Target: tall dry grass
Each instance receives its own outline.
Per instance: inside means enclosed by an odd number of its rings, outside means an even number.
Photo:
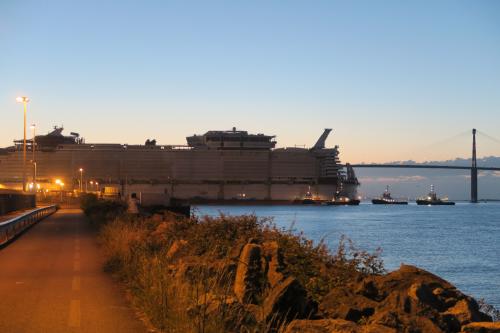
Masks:
[[[262,302],[253,305],[252,311],[235,300],[233,288],[235,270],[241,248],[251,239],[257,242],[276,241],[283,250],[284,274],[295,276],[314,300],[319,301],[331,289],[363,276],[382,273],[384,269],[378,253],[371,254],[358,249],[346,238],[341,239],[340,246],[333,254],[323,242],[315,244],[303,235],[292,230],[279,229],[268,219],[260,219],[252,215],[185,218],[170,214],[146,218],[126,215],[120,204],[109,204],[91,199],[86,202],[89,219],[96,219],[95,225],[99,226],[99,235],[106,260],[105,269],[124,282],[132,294],[135,305],[144,312],[149,321],[161,332],[213,333],[226,332],[282,332],[286,326],[286,318],[277,316],[267,320],[257,320],[256,314],[263,312]],[[266,284],[263,280],[264,290],[262,294],[266,295]]]

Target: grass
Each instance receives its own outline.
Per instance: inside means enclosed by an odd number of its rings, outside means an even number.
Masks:
[[[122,202],[108,202],[91,197],[82,199],[82,207],[92,223],[100,229],[100,238],[106,259],[105,269],[127,284],[136,305],[147,315],[152,324],[162,332],[193,332],[200,333],[223,332],[278,332],[284,329],[286,322],[275,325],[280,320],[257,321],[255,314],[262,305],[262,300],[258,300],[252,309],[237,302],[233,293],[234,276],[241,248],[250,240],[258,243],[276,241],[283,253],[284,274],[295,276],[304,287],[311,298],[318,302],[334,287],[343,286],[354,280],[372,274],[385,273],[379,251],[371,254],[355,247],[349,239],[342,237],[338,250],[332,253],[323,242],[316,244],[302,234],[276,227],[270,219],[262,219],[252,215],[207,217],[209,216],[187,218],[167,213],[161,216],[144,217],[127,215]],[[262,280],[263,290],[270,287]]]

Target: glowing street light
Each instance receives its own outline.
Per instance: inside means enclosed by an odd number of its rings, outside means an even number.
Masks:
[[[30,101],[28,97],[24,96],[16,97],[16,101],[20,103],[23,103],[24,109],[24,127],[23,148],[23,191],[26,191],[26,125],[27,107],[27,103]]]
[[[83,170],[84,172],[83,168],[79,168],[80,176],[80,193],[82,193],[83,189]]]
[[[59,184],[60,190],[60,200],[62,203],[63,199],[63,188],[65,184],[60,179],[56,179],[55,182],[58,186]]]

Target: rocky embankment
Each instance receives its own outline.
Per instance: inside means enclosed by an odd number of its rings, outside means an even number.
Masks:
[[[413,266],[403,265],[397,270],[386,275],[366,277],[351,283],[345,287],[332,289],[319,304],[309,298],[306,290],[295,277],[283,274],[284,266],[277,242],[265,242],[261,244],[252,240],[241,249],[235,275],[234,288],[234,297],[227,300],[234,306],[236,302],[255,321],[275,321],[280,323],[287,322],[285,332],[311,332],[347,333],[376,332],[385,333],[408,332],[436,333],[447,332],[500,332],[500,323],[492,323],[489,316],[479,311],[479,306],[474,299],[462,293],[448,282],[426,271]],[[214,310],[222,304],[210,304]]]
[[[89,218],[100,221],[100,236],[107,262],[106,268],[127,284],[136,304],[157,329],[167,332],[206,332],[347,333],[466,333],[485,333],[500,332],[500,322],[492,322],[492,318],[481,311],[477,302],[440,277],[413,266],[403,265],[397,270],[386,274],[378,255],[359,250],[342,239],[336,252],[330,252],[324,244],[315,245],[300,234],[280,229],[253,216],[184,218],[168,214],[143,217],[99,213],[100,202],[94,202],[88,211]]]
[[[413,266],[402,265],[399,269],[383,276],[373,276],[365,278],[360,281],[355,281],[346,288],[331,290],[319,305],[316,315],[321,319],[313,320],[294,320],[288,327],[286,332],[344,332],[348,333],[375,332],[385,333],[408,332],[438,333],[445,332],[500,332],[500,323],[492,323],[489,316],[479,311],[479,306],[474,299],[462,293],[448,282],[426,271]]]
[[[448,282],[426,271],[410,265],[403,265],[397,270],[385,275],[376,275],[361,277],[347,285],[330,290],[318,304],[309,296],[305,287],[293,276],[284,273],[286,269],[281,249],[276,241],[264,242],[252,239],[239,249],[233,249],[237,254],[232,261],[214,263],[214,267],[224,267],[229,276],[235,275],[231,295],[223,297],[211,294],[200,306],[204,306],[210,312],[219,311],[228,306],[237,307],[247,323],[266,322],[268,327],[280,327],[285,333],[361,333],[368,332],[379,333],[414,332],[431,333],[454,332],[483,333],[500,332],[500,322],[493,323],[491,317],[481,312],[478,303],[471,297],[464,294]],[[186,278],[185,274],[191,270],[195,271],[198,264],[191,259],[191,265],[182,260],[170,268],[179,277]],[[168,254],[172,256],[181,249],[183,242],[175,242],[170,249]]]

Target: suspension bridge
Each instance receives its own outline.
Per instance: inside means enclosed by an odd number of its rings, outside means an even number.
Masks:
[[[466,170],[470,170],[471,179],[470,200],[473,204],[478,202],[478,171],[500,171],[500,167],[481,167],[477,166],[476,145],[476,139],[477,129],[472,129],[472,157],[470,166],[461,166],[439,165],[413,164],[345,164],[353,168],[393,168],[416,169],[443,169]],[[500,141],[483,133],[481,134],[495,141],[500,142]]]

